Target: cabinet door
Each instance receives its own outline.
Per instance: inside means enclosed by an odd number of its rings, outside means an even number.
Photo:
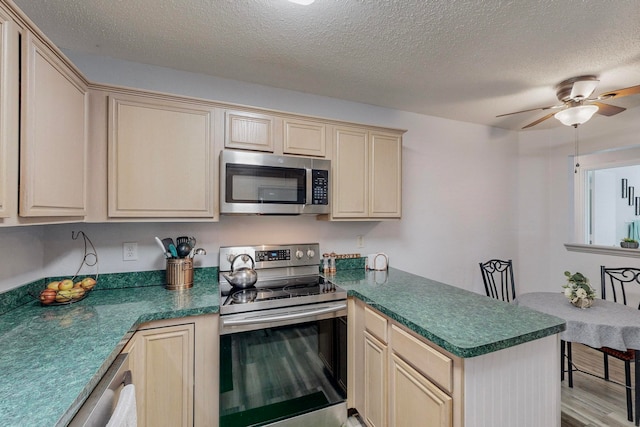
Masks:
[[[194,352],[194,324],[186,324],[175,326],[137,331],[132,345],[127,345],[130,356],[130,366],[136,388],[138,426],[161,427],[193,426]]]
[[[333,170],[333,200],[332,215],[337,218],[344,217],[366,217],[368,213],[368,178],[369,174],[368,165],[368,132],[361,128],[335,128],[334,139],[334,157],[332,166]]]
[[[293,154],[311,156],[325,157],[326,151],[326,125],[315,121],[287,118],[283,119],[284,139],[283,152],[286,154]]]
[[[274,142],[275,122],[274,117],[262,114],[240,111],[227,111],[226,116],[225,139],[225,148],[230,148],[261,151],[270,152],[274,152]]]
[[[365,331],[364,336],[364,417],[369,426],[374,427],[382,427],[387,425],[387,346]]]
[[[109,96],[110,116],[109,120],[108,213],[110,217],[213,218],[217,191],[215,184],[215,163],[213,153],[213,114],[212,109],[186,103],[140,96]]]
[[[8,14],[0,6],[0,218],[17,215],[18,169],[19,108],[19,44],[17,27]]]
[[[85,216],[86,210],[87,137],[88,98],[85,84],[53,51],[29,31],[25,31],[22,43],[22,68],[21,121],[22,129],[20,153],[21,164],[20,216]]]
[[[370,135],[371,146],[370,153],[370,169],[369,188],[370,194],[369,217],[401,217],[401,155],[402,145],[400,136],[392,134],[373,132]]]
[[[442,391],[421,374],[393,353],[391,363],[390,412],[390,427],[413,427],[417,426],[432,427],[452,427],[452,398]]]

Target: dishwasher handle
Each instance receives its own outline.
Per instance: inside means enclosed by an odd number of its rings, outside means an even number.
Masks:
[[[68,427],[88,427],[104,425],[108,422],[114,405],[115,391],[124,385],[131,382],[131,372],[129,369],[128,353],[121,353],[117,357],[71,421]]]

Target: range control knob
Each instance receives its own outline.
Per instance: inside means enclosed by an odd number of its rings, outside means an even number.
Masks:
[[[298,249],[297,249],[295,253],[295,255],[296,259],[300,259],[302,258],[304,254],[302,250]]]
[[[308,249],[307,252],[307,256],[308,258],[312,258],[316,255],[315,254],[314,250],[310,249]]]
[[[231,263],[235,257],[236,255],[233,253],[229,253],[227,256],[227,261]]]

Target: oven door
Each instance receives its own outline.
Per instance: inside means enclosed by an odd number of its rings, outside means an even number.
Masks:
[[[345,300],[330,303],[221,316],[220,377],[220,426],[288,426],[292,425],[327,426],[338,426],[347,421],[346,392],[347,309]]]

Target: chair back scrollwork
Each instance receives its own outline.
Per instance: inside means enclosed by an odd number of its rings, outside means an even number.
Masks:
[[[512,260],[492,259],[483,263],[479,263],[486,293],[487,296],[504,301],[509,302],[516,298],[514,277]]]

